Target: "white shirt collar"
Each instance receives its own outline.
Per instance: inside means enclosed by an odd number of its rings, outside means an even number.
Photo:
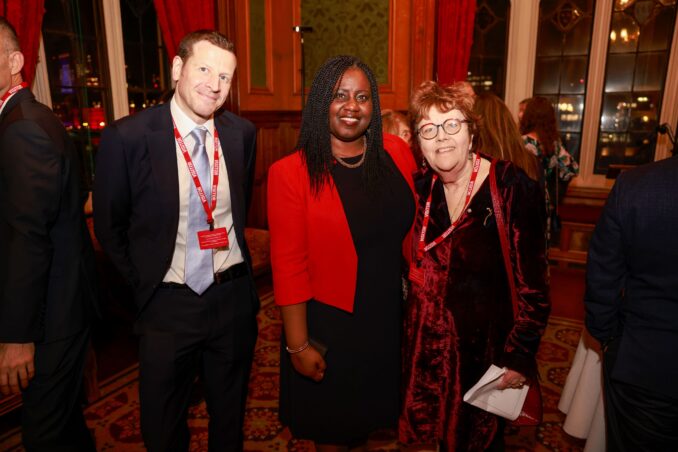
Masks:
[[[214,120],[213,116],[202,125],[196,123],[181,109],[176,100],[176,93],[170,101],[170,108],[172,117],[181,136],[184,140],[196,127],[202,126],[206,127],[209,135],[213,134],[214,126]]]

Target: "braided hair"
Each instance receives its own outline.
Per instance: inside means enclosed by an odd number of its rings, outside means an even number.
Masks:
[[[366,141],[365,160],[362,167],[363,182],[369,193],[378,187],[384,171],[382,163],[384,158],[381,115],[377,82],[371,69],[357,57],[341,55],[330,58],[319,68],[313,80],[307,103],[303,111],[300,133],[295,150],[300,150],[307,168],[313,194],[317,196],[325,184],[330,182],[330,176],[334,161],[331,145],[331,133],[329,125],[329,108],[334,99],[337,86],[347,69],[354,67],[363,71],[369,81],[372,106],[372,115],[370,124],[365,134]]]

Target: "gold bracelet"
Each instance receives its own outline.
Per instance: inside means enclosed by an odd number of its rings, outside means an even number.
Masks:
[[[305,341],[300,347],[295,349],[291,349],[287,346],[285,347],[287,352],[290,354],[295,354],[303,351],[309,347],[309,341]]]

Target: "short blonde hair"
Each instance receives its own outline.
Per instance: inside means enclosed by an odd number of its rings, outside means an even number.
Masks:
[[[399,135],[399,125],[404,125],[410,127],[409,121],[405,115],[397,111],[389,109],[384,109],[381,114],[382,122],[382,128],[383,132],[395,135]]]

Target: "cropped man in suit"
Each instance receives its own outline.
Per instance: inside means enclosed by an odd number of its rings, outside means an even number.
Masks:
[[[15,31],[5,19],[0,17],[0,382],[0,391],[4,394],[23,392],[22,434],[26,450],[64,451],[69,450],[94,450],[94,444],[84,421],[79,403],[86,352],[89,342],[89,321],[96,305],[96,298],[93,250],[82,209],[87,195],[82,186],[79,157],[61,122],[47,107],[38,103],[21,78],[23,58]]]
[[[186,421],[191,385],[201,365],[209,416],[209,450],[240,450],[247,385],[257,330],[255,316],[259,306],[251,271],[251,259],[245,242],[244,231],[255,163],[255,128],[250,122],[229,112],[217,112],[227,98],[236,66],[233,43],[216,31],[197,31],[184,36],[172,66],[172,75],[176,83],[175,94],[170,102],[119,120],[104,131],[98,155],[94,195],[95,232],[102,246],[123,276],[134,288],[139,314],[134,328],[140,335],[140,391],[142,436],[150,451],[187,450],[190,436]]]
[[[585,302],[587,327],[592,335],[604,345],[604,382],[608,451],[677,451],[678,445],[678,295],[678,157],[674,157],[621,173],[612,190],[592,238],[589,248]]]

